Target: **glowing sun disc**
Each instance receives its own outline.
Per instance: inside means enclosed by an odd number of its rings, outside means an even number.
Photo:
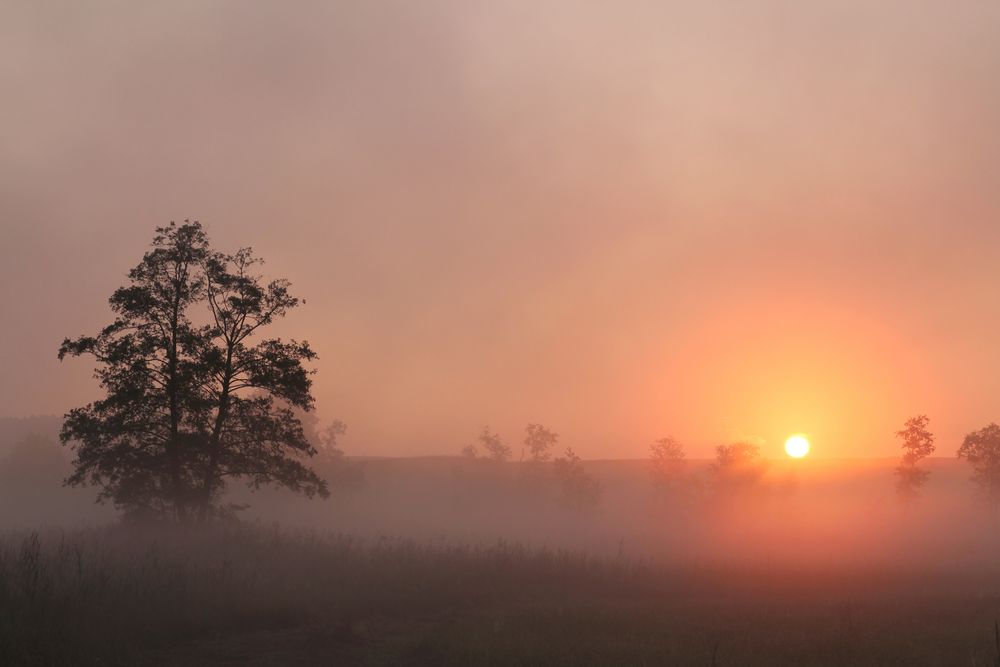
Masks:
[[[795,458],[801,458],[807,455],[810,449],[810,444],[807,438],[799,434],[789,436],[785,443],[785,450],[788,456]]]

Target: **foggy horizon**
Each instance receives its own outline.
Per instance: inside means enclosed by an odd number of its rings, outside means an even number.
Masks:
[[[0,0],[0,624],[2,667],[414,667],[539,666],[885,667],[1000,666],[1000,322],[1000,1],[759,0],[755,2],[524,0]]]

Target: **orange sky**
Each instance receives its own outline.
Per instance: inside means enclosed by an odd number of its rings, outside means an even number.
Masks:
[[[898,452],[891,434],[908,415],[927,411],[949,456],[964,433],[1000,416],[1000,297],[1000,197],[1000,6],[996,2],[652,3],[517,2],[251,3],[24,2],[5,2],[0,13],[0,292],[5,311],[0,337],[0,414],[58,413],[95,396],[88,363],[54,359],[62,337],[94,331],[110,319],[104,301],[139,257],[155,226],[172,219],[200,218],[220,248],[253,245],[309,302],[281,326],[282,334],[308,338],[321,354],[316,387],[320,416],[348,421],[347,451],[356,454],[454,453],[486,423],[516,441],[526,421],[547,422],[585,457],[641,457],[650,441],[671,432],[704,457],[717,442],[749,437],[777,456],[788,432],[808,432],[816,456],[892,456]]]

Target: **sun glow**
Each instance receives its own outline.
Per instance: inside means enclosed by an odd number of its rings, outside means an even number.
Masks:
[[[799,434],[795,434],[788,437],[785,443],[785,450],[788,455],[793,458],[803,458],[810,452],[810,444],[807,438],[803,435]]]

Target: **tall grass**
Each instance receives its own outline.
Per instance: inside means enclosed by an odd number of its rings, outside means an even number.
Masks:
[[[1000,605],[996,576],[987,573],[799,569],[689,564],[655,567],[620,559],[603,560],[572,552],[531,549],[505,542],[477,546],[389,539],[361,541],[346,535],[291,532],[272,527],[237,525],[198,531],[117,526],[76,532],[9,533],[0,538],[0,665],[155,665],[217,664],[239,646],[253,654],[258,637],[267,637],[269,657],[253,664],[321,664],[325,664],[568,665],[667,664],[768,665],[988,665],[995,660],[994,625]]]
[[[483,606],[510,599],[541,599],[568,595],[584,586],[589,591],[639,590],[639,567],[610,564],[568,552],[531,550],[503,542],[485,546],[465,546],[386,539],[363,542],[348,536],[284,531],[277,528],[236,526],[199,531],[159,530],[118,527],[77,532],[7,534],[0,542],[0,664],[129,664],[138,651],[224,633],[294,625],[318,618],[346,624],[378,614],[423,615],[450,609]]]

